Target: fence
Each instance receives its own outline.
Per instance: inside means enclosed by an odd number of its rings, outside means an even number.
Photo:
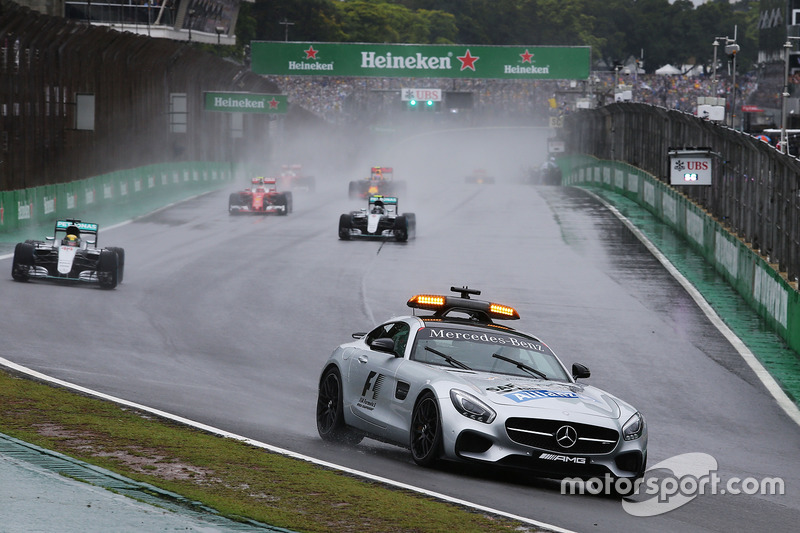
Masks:
[[[277,86],[245,67],[181,43],[126,33],[51,16],[42,15],[7,0],[0,0],[0,191],[20,190],[75,181],[145,164],[191,161],[235,161],[250,152],[263,154],[269,150],[271,132],[280,130],[269,125],[277,115],[241,114],[235,121],[232,113],[204,112],[204,91],[277,94]],[[82,101],[93,102],[90,114],[78,113]]]
[[[564,171],[564,185],[589,184],[605,188],[628,197],[644,207],[686,239],[687,243],[699,252],[765,320],[767,324],[783,338],[791,348],[800,354],[800,293],[794,288],[763,258],[711,217],[692,200],[649,173],[626,163],[603,160],[585,156],[572,156],[559,159],[559,165]]]
[[[675,187],[677,192],[692,200],[732,234],[738,237],[768,262],[797,290],[800,263],[800,159],[781,153],[769,144],[755,137],[686,113],[644,104],[618,103],[591,110],[582,110],[567,116],[563,133],[569,153],[593,155],[601,159],[628,163],[651,174],[659,181],[669,184],[669,152],[671,148],[692,147],[710,147],[716,157],[711,186],[688,185]]]

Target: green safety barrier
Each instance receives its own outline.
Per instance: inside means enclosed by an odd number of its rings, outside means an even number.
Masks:
[[[690,245],[700,253],[795,352],[800,353],[800,292],[764,258],[706,213],[701,206],[649,173],[625,163],[598,159],[588,156],[561,157],[557,162],[562,171],[564,185],[579,185],[584,184],[602,187],[629,198],[649,211],[684,237]]]
[[[15,232],[29,228],[52,224],[53,220],[68,218],[89,219],[101,212],[116,211],[122,213],[129,211],[144,213],[197,194],[229,185],[235,177],[231,163],[205,162],[183,162],[158,164],[118,171],[68,183],[43,186],[26,189],[0,192],[0,234]]]

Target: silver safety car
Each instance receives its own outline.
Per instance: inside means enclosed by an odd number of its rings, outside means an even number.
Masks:
[[[432,311],[428,315],[395,317],[366,333],[353,333],[354,341],[338,346],[324,364],[319,381],[316,419],[319,435],[325,440],[355,444],[367,437],[407,447],[417,465],[431,466],[442,460],[482,463],[530,470],[543,477],[589,477],[606,475],[633,480],[642,477],[646,469],[648,436],[644,417],[634,407],[602,390],[576,381],[591,375],[587,367],[574,363],[570,372],[548,346],[538,338],[498,322],[520,317],[514,308],[472,298],[481,292],[473,289],[452,287],[456,295],[416,295],[408,301],[409,308]]]

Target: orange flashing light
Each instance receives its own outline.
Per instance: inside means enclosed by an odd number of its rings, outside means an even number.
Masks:
[[[490,313],[501,315],[506,317],[520,319],[518,312],[514,308],[494,303],[490,303]]]
[[[437,295],[414,295],[408,302],[409,307],[429,309],[435,309],[444,306],[446,297]]]

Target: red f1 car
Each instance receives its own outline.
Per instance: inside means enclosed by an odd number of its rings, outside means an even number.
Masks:
[[[292,193],[288,191],[280,193],[276,191],[276,178],[268,178],[258,177],[252,179],[251,186],[243,191],[231,193],[229,199],[229,214],[253,213],[264,214],[274,213],[281,215],[288,215],[292,210]]]

